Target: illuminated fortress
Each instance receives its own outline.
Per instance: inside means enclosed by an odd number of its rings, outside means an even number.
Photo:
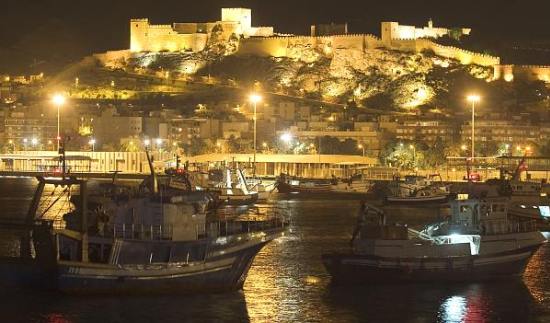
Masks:
[[[251,9],[243,8],[222,8],[221,13],[221,21],[201,23],[174,23],[171,25],[151,25],[148,19],[131,19],[130,24],[130,51],[135,52],[150,51],[154,52],[167,51],[202,51],[214,33],[221,36],[222,40],[229,40],[231,36],[239,39],[255,36],[268,37],[273,35],[273,27],[252,27],[251,20]]]
[[[277,35],[272,27],[252,27],[252,10],[247,8],[221,8],[221,21],[201,23],[174,23],[170,25],[153,25],[146,19],[130,19],[130,52],[199,52],[205,49],[210,41],[227,41],[234,40],[237,45],[236,55],[249,55],[297,58],[302,49],[307,48],[318,50],[328,56],[334,55],[339,50],[358,50],[364,53],[369,50],[379,48],[420,53],[426,51],[430,51],[439,56],[456,60],[464,64],[474,64],[494,68],[494,79],[514,80],[514,75],[520,75],[524,78],[535,79],[550,82],[550,68],[545,66],[522,66],[500,65],[500,57],[473,52],[456,47],[440,45],[434,41],[443,36],[460,37],[471,33],[471,28],[457,28],[451,29],[434,26],[431,20],[423,27],[401,25],[397,22],[381,22],[381,37],[365,34],[347,34],[347,26],[331,25],[319,25],[323,31],[322,36],[316,36],[312,25],[312,36]]]

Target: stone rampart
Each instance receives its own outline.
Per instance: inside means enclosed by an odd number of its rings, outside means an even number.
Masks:
[[[498,80],[502,79],[506,81],[510,82],[516,79],[520,79],[532,81],[542,81],[546,83],[550,83],[550,66],[530,65],[496,65],[494,69],[494,80]]]

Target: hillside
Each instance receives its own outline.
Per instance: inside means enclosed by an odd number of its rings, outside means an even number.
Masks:
[[[520,82],[507,83],[502,81],[488,82],[492,76],[492,68],[473,65],[464,65],[457,61],[437,56],[430,52],[414,53],[383,49],[370,49],[364,52],[357,49],[335,48],[329,54],[312,47],[294,48],[291,56],[286,58],[233,55],[236,48],[235,43],[211,42],[205,51],[197,53],[146,53],[96,56],[100,60],[81,69],[56,78],[56,85],[69,85],[77,74],[82,79],[80,90],[74,94],[83,98],[106,97],[116,94],[108,84],[115,79],[120,98],[133,98],[141,92],[157,92],[188,93],[194,89],[184,80],[206,80],[210,83],[248,90],[259,86],[264,91],[334,103],[353,105],[375,109],[414,112],[418,109],[430,109],[449,110],[463,108],[465,95],[472,90],[481,93],[490,106],[501,108],[510,104],[509,100],[522,101],[537,100],[538,92],[545,87],[539,84],[527,85]],[[112,73],[97,73],[105,69],[118,71],[114,77]]]

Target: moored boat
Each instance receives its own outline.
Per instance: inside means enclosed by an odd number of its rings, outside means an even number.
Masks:
[[[236,290],[242,288],[253,259],[263,246],[283,234],[285,223],[281,213],[274,209],[248,214],[219,217],[215,214],[207,214],[210,192],[187,192],[158,184],[154,173],[152,179],[138,188],[118,194],[112,194],[113,190],[99,194],[89,193],[88,181],[69,177],[51,178],[37,177],[39,182],[26,218],[22,221],[12,221],[0,223],[0,228],[12,246],[9,250],[4,250],[0,258],[0,284],[57,290],[61,292],[79,294],[174,293],[188,293]],[[49,213],[59,214],[63,210],[56,207],[57,202],[71,200],[71,211],[62,216],[51,217]],[[59,196],[43,193],[48,185],[61,189]]]
[[[373,207],[366,207],[364,218],[357,227],[352,240],[352,250],[348,252],[331,253],[322,255],[324,265],[336,282],[383,282],[406,281],[469,281],[488,280],[521,275],[531,257],[546,240],[536,228],[534,221],[518,221],[508,217],[508,199],[500,197],[471,197],[454,200],[451,204],[451,218],[447,221],[427,226],[423,231],[415,231],[405,226],[385,224],[385,212]]]
[[[447,185],[441,182],[433,182],[432,180],[422,176],[414,176],[406,176],[404,181],[402,182],[397,179],[390,186],[388,191],[384,198],[384,202],[392,204],[434,204],[447,202],[451,196],[449,185]]]
[[[327,193],[331,191],[332,187],[331,182],[327,180],[308,179],[293,177],[288,176],[282,173],[277,179],[276,184],[275,184],[279,193]]]

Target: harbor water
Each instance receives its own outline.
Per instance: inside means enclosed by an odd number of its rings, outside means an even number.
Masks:
[[[290,226],[285,236],[267,245],[257,256],[250,271],[243,291],[211,295],[165,296],[70,297],[56,293],[24,290],[1,287],[0,322],[211,322],[464,322],[550,322],[550,249],[548,245],[543,246],[532,259],[522,280],[514,279],[497,282],[468,284],[464,283],[401,284],[385,281],[374,285],[337,286],[330,284],[330,279],[321,262],[321,253],[348,249],[359,201],[332,196],[306,197],[295,195],[282,196],[274,194],[270,203],[287,208],[290,215]],[[6,218],[21,217],[32,197],[35,180],[20,178],[2,178],[0,182],[1,217]],[[445,212],[435,208],[400,208],[389,221],[405,223],[415,227],[437,219]]]

